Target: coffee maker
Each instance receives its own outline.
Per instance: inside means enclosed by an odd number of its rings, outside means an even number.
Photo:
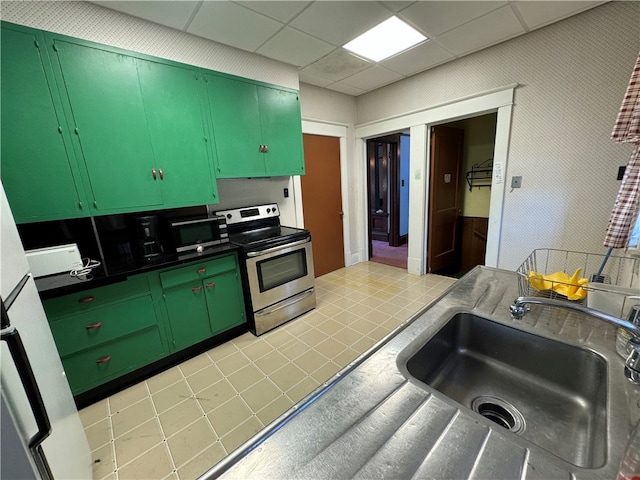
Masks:
[[[159,223],[158,216],[154,215],[135,217],[136,242],[138,247],[138,253],[141,258],[148,259],[161,255],[164,250],[159,237]]]

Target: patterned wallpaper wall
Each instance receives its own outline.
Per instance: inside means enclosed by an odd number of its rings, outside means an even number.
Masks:
[[[0,10],[2,20],[84,39],[163,58],[295,89],[299,88],[297,68],[280,62],[224,45],[174,29],[156,24],[90,3],[78,1],[1,1]]]
[[[608,219],[620,182],[616,180],[618,167],[627,163],[631,149],[610,140],[611,131],[640,47],[640,2],[610,2],[594,9],[504,43],[473,54],[357,98],[358,116],[357,123],[364,123],[438,104],[491,89],[516,83],[520,85],[516,90],[506,179],[508,184],[512,175],[522,175],[522,188],[505,194],[499,261],[500,268],[515,269],[535,248],[554,248],[604,253],[603,242]]]

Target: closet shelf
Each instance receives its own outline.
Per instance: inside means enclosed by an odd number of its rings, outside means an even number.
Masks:
[[[473,187],[479,188],[484,187],[491,187],[493,167],[493,159],[488,159],[488,160],[472,166],[471,170],[467,171],[466,175],[466,179],[469,186],[469,191],[472,191]]]

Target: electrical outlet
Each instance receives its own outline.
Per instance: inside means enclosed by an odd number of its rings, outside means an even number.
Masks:
[[[522,176],[512,176],[511,184],[511,188],[521,188],[522,180]]]
[[[289,196],[289,190],[288,188],[284,188],[283,195],[284,193],[284,198],[288,198]]]

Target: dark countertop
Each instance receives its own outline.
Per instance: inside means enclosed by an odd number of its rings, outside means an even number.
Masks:
[[[124,281],[130,276],[179,265],[217,256],[227,253],[239,251],[241,247],[228,243],[221,245],[217,245],[206,249],[201,253],[166,254],[147,261],[143,260],[137,260],[131,257],[123,258],[116,261],[109,261],[94,270],[91,275],[84,278],[73,277],[66,273],[37,278],[35,281],[41,300],[45,300],[119,282]]]

